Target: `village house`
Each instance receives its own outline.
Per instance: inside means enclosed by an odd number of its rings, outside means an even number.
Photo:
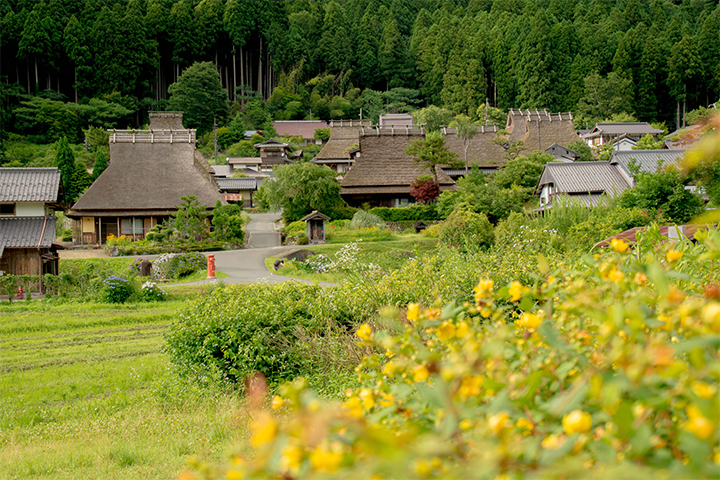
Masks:
[[[557,143],[554,143],[544,150],[546,154],[547,153],[553,156],[554,161],[567,163],[568,162],[572,162],[582,157],[580,153],[563,146]]]
[[[658,135],[663,133],[663,130],[656,129],[646,122],[619,122],[617,123],[597,123],[593,129],[582,137],[583,141],[590,146],[604,145],[612,142],[616,137],[624,136],[637,142],[644,136],[650,134],[656,141]]]
[[[454,179],[467,174],[473,167],[477,167],[482,174],[493,174],[508,161],[504,158],[506,151],[502,145],[497,142],[499,127],[495,125],[481,125],[473,136],[468,142],[467,149],[468,168],[453,169],[449,168],[443,168],[444,172]],[[442,127],[441,132],[444,137],[446,147],[451,151],[456,154],[458,159],[463,163],[465,162],[465,143],[463,138],[458,137],[454,128]]]
[[[275,166],[280,165],[293,163],[295,156],[289,144],[271,138],[263,142],[255,144],[254,147],[259,150],[260,156],[260,171],[265,172],[272,172],[272,170]]]
[[[505,129],[509,134],[508,141],[513,142],[523,141],[523,150],[535,151],[533,150],[543,151],[555,143],[565,146],[579,139],[575,130],[573,122],[572,112],[549,113],[545,110],[533,109],[510,109]]]
[[[58,258],[57,251],[59,246],[54,243],[57,218],[53,212],[64,209],[64,196],[60,171],[56,168],[0,168],[0,274],[27,275],[58,274]]]
[[[341,195],[349,205],[359,207],[365,203],[375,206],[393,207],[404,206],[416,202],[410,194],[411,184],[418,176],[431,174],[416,165],[413,158],[405,153],[405,148],[413,142],[424,138],[425,132],[421,126],[407,126],[394,129],[382,128],[372,126],[359,130],[359,151],[354,167],[346,173],[341,182]],[[435,172],[441,191],[455,190],[455,183],[439,166]]]
[[[324,129],[328,127],[327,122],[323,120],[280,120],[274,121],[273,126],[279,137],[292,136],[302,139],[300,143],[302,146],[312,143],[318,145],[322,145],[323,141],[315,138],[315,131],[319,129]]]
[[[330,120],[330,137],[328,141],[312,161],[312,163],[327,166],[340,175],[344,174],[351,168],[355,161],[355,155],[359,146],[360,134],[361,128],[372,128],[372,122],[360,120]]]
[[[656,149],[652,150],[644,150],[614,151],[610,159],[610,163],[622,167],[627,174],[635,177],[631,167],[631,164],[635,164],[639,172],[657,173],[659,167],[666,167],[679,164],[685,152],[684,150],[667,150]]]
[[[109,139],[110,157],[108,167],[95,181],[72,207],[67,216],[77,220],[77,241],[85,245],[104,244],[108,236],[125,236],[134,240],[142,239],[150,229],[176,212],[182,196],[196,196],[200,204],[211,210],[218,199],[225,204],[213,176],[214,170],[196,149],[196,131],[182,127],[182,112],[151,112],[149,130],[111,130]]]
[[[545,165],[536,189],[540,196],[540,206],[537,211],[547,210],[559,202],[566,201],[574,202],[578,201],[587,206],[596,206],[604,196],[612,198],[633,186],[632,177],[616,163],[595,161],[590,162],[549,163]]]
[[[229,203],[236,203],[245,208],[249,208],[254,206],[253,199],[253,195],[262,184],[262,179],[246,177],[246,178],[215,178],[223,198]]]

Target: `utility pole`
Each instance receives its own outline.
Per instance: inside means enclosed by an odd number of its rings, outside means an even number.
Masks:
[[[217,165],[218,148],[217,137],[217,126],[216,119],[214,116],[214,123],[213,127],[214,133],[214,149],[215,165]]]

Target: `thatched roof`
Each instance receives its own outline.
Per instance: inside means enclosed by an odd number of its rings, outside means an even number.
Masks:
[[[331,121],[330,126],[330,137],[328,141],[314,159],[319,160],[342,159],[348,160],[352,159],[348,152],[359,143],[360,133],[363,127],[370,127],[370,122],[364,121]]]
[[[218,191],[217,186],[211,178],[206,168],[197,158],[194,143],[136,143],[119,142],[110,144],[110,161],[108,167],[75,204],[69,216],[109,216],[150,215],[176,211],[175,205],[180,205],[182,196],[195,195],[200,204],[212,208],[218,199],[225,203]]]
[[[471,165],[476,165],[480,167],[497,167],[502,166],[508,161],[502,157],[506,152],[503,146],[492,142],[497,138],[498,127],[494,125],[489,126],[480,126],[477,132],[469,142],[468,153],[468,159]],[[463,140],[456,135],[455,129],[449,128],[443,128],[441,131],[445,138],[446,147],[457,155],[459,160],[464,162],[465,154]]]
[[[399,134],[391,135],[381,129],[382,134],[369,133],[360,137],[360,149],[361,155],[357,159],[354,166],[346,173],[341,183],[342,193],[409,193],[410,184],[419,176],[430,173],[415,164],[414,159],[405,153],[405,147],[414,141],[424,138],[420,130],[410,130],[410,134]],[[455,182],[438,166],[437,171],[437,177],[442,190],[454,188]]]
[[[510,134],[510,142],[523,141],[525,150],[544,150],[555,143],[565,146],[572,142],[580,139],[574,128],[572,114],[569,112],[549,113],[545,110],[519,110],[511,109],[508,115],[506,129]]]

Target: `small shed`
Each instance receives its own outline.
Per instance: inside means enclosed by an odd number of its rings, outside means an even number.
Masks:
[[[307,225],[307,236],[311,244],[325,243],[325,222],[330,220],[329,217],[315,210],[314,211],[302,218],[301,221],[305,221]]]

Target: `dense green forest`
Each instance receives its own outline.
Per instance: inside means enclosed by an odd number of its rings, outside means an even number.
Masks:
[[[720,96],[720,7],[716,0],[206,0],[4,0],[0,3],[2,72],[3,134],[34,135],[33,142],[51,142],[66,134],[72,142],[82,141],[82,130],[89,126],[126,128],[145,124],[147,110],[168,108],[168,89],[193,62],[213,61],[231,104],[220,124],[235,120],[241,110],[243,127],[259,127],[270,119],[337,118],[357,117],[361,108],[371,119],[383,111],[408,111],[432,105],[482,120],[486,103],[505,111],[512,106],[574,112],[578,127],[617,113],[643,120],[663,122],[672,130],[685,111],[716,102]]]

